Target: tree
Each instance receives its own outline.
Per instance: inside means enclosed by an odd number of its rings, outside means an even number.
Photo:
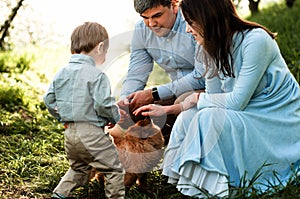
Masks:
[[[287,7],[293,7],[295,0],[286,0],[286,3]]]
[[[259,11],[258,7],[260,2],[260,0],[249,0],[249,10],[250,10],[252,15],[257,13]]]
[[[5,48],[5,39],[8,35],[9,37],[9,30],[15,17],[16,16],[18,11],[22,6],[22,4],[24,0],[18,0],[17,4],[11,11],[11,13],[8,18],[1,27],[0,30],[0,50],[4,50]]]

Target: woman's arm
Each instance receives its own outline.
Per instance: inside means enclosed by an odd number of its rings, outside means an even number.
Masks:
[[[276,50],[275,42],[264,30],[260,29],[256,29],[251,31],[245,35],[244,41],[242,42],[237,50],[241,52],[242,59],[241,66],[234,66],[241,68],[239,74],[236,74],[236,81],[231,92],[221,93],[212,93],[214,94],[205,93],[200,96],[197,106],[199,110],[208,107],[218,107],[235,110],[244,110],[248,104],[252,97],[260,82],[262,77],[272,61]],[[237,60],[237,57],[233,58]],[[210,86],[206,85],[208,87]]]

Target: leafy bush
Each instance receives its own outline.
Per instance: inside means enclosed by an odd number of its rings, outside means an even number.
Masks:
[[[16,73],[20,74],[29,69],[30,63],[33,59],[34,58],[29,56],[25,53],[20,55],[15,53],[11,51],[7,51],[9,52],[2,52],[0,55],[0,73],[7,73],[11,74],[12,73]]]
[[[11,112],[15,111],[15,110],[20,108],[18,107],[28,107],[28,103],[25,102],[24,97],[24,91],[18,87],[14,86],[15,87],[11,87],[6,84],[7,85],[3,84],[5,85],[0,85],[0,108],[3,108],[8,111]]]

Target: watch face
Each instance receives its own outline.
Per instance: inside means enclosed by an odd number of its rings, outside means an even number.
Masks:
[[[160,99],[157,88],[155,87],[153,88],[152,89],[152,96],[155,101],[161,100]]]

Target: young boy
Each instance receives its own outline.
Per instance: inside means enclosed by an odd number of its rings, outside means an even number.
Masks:
[[[120,162],[116,148],[110,139],[108,134],[104,134],[104,126],[114,124],[119,120],[120,116],[118,108],[115,104],[115,100],[111,95],[111,89],[108,77],[95,67],[104,63],[109,43],[108,40],[108,35],[105,28],[99,24],[94,22],[86,22],[74,30],[71,36],[71,51],[72,55],[68,65],[61,69],[56,75],[47,92],[44,97],[44,101],[50,113],[57,119],[65,125],[65,149],[70,165],[69,169],[53,192],[52,198],[67,198],[71,196],[71,192],[74,188],[84,185],[88,180],[92,166],[105,175],[105,194],[107,198],[125,198],[124,177],[124,170]]]

